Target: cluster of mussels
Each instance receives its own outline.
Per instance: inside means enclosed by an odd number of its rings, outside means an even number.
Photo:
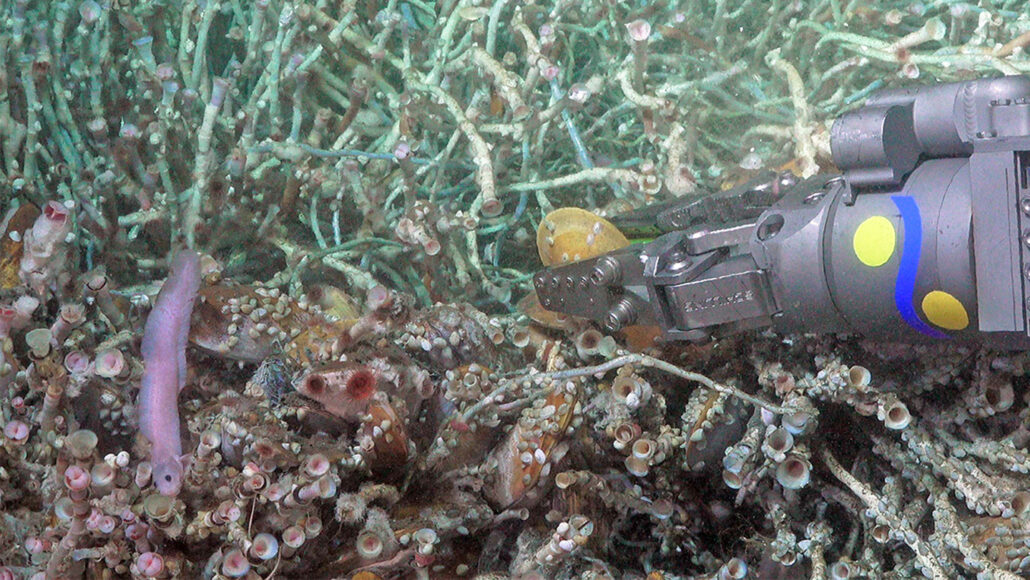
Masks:
[[[139,435],[136,400],[143,367],[138,340],[155,287],[120,291],[102,270],[72,276],[65,266],[68,207],[52,203],[43,213],[28,203],[6,217],[3,235],[11,260],[4,262],[3,326],[4,452],[0,457],[5,517],[18,522],[0,531],[0,562],[5,576],[78,577],[81,573],[165,577],[211,574],[234,577],[308,573],[393,575],[400,571],[465,575],[484,569],[532,571],[554,565],[585,542],[594,526],[585,516],[553,522],[555,538],[541,538],[526,561],[512,563],[513,554],[497,553],[493,565],[479,562],[489,533],[526,520],[548,490],[568,449],[567,437],[582,423],[579,381],[531,380],[525,368],[554,346],[513,348],[507,335],[528,333],[461,303],[416,310],[408,298],[378,285],[367,292],[364,312],[342,291],[324,285],[296,298],[277,289],[224,280],[216,259],[202,257],[203,282],[193,308],[189,336],[187,387],[179,399],[189,466],[181,493],[170,498],[154,490],[147,443]],[[34,293],[18,271],[32,262],[40,288]],[[552,354],[548,366],[553,370],[563,364]],[[337,521],[328,534],[321,522]]]
[[[658,578],[688,573],[711,579],[758,577],[880,577],[891,568],[945,578],[971,568],[1009,579],[1030,568],[1024,540],[1030,532],[1026,410],[1017,401],[1027,356],[998,356],[956,345],[921,347],[845,344],[832,337],[793,341],[767,335],[692,346],[654,344],[655,329],[630,327],[621,337],[606,336],[585,322],[542,310],[532,293],[520,302],[518,315],[491,316],[460,302],[416,309],[414,300],[380,285],[369,288],[362,305],[330,284],[312,284],[303,295],[225,278],[213,255],[200,258],[203,283],[191,310],[186,388],[178,398],[187,467],[181,490],[170,497],[156,492],[150,445],[139,434],[138,389],[146,369],[140,354],[140,333],[156,290],[152,284],[122,289],[101,269],[75,274],[66,259],[69,207],[55,202],[40,210],[27,204],[5,215],[0,230],[5,259],[0,262],[0,444],[0,578],[271,578],[519,577]],[[545,264],[562,264],[626,244],[605,220],[582,211],[559,210],[541,221],[538,249]],[[936,554],[963,554],[962,565]],[[842,362],[857,357],[875,370]],[[878,492],[865,481],[883,481]]]

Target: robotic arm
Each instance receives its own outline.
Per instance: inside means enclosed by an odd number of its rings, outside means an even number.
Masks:
[[[655,240],[538,273],[534,282],[543,307],[601,322],[610,332],[632,324],[660,325],[668,339],[699,341],[736,332],[771,326],[782,333],[842,332],[895,341],[961,340],[1006,348],[1030,347],[1030,77],[1013,76],[878,92],[862,108],[837,118],[831,130],[831,150],[841,174],[819,175],[799,182],[792,174],[768,174],[748,184],[698,200],[650,206],[612,220],[621,230],[648,230],[661,234]]]

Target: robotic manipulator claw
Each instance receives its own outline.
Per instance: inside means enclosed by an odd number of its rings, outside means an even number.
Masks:
[[[612,220],[622,231],[658,235],[652,242],[630,246],[593,258],[540,271],[534,281],[541,304],[547,309],[595,320],[611,332],[630,325],[658,325],[667,339],[699,341],[746,330],[770,327],[785,333],[853,333],[884,340],[909,342],[955,340],[1011,349],[1030,349],[1030,77],[1011,76],[885,91],[873,95],[863,107],[836,119],[830,132],[833,160],[842,173],[797,180],[792,174],[769,172],[741,186],[700,199],[651,205]]]

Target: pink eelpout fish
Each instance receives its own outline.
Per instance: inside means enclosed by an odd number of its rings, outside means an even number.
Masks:
[[[182,453],[178,406],[178,395],[186,383],[186,360],[185,355],[193,306],[200,284],[200,267],[198,254],[191,250],[183,250],[176,255],[169,275],[158,295],[156,302],[146,321],[141,348],[145,369],[143,373],[138,405],[140,427],[143,434],[152,444],[152,476],[157,489],[162,495],[175,496],[180,492],[185,468],[185,457]]]

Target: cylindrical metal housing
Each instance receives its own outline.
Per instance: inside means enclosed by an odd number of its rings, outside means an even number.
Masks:
[[[779,312],[773,319],[777,329],[784,332],[852,332],[877,339],[911,342],[942,340],[974,341],[1009,348],[1030,347],[1030,339],[1022,332],[980,332],[977,319],[977,300],[971,209],[973,191],[968,158],[949,158],[923,161],[898,189],[861,193],[848,205],[844,199],[849,192],[841,180],[823,177],[811,179],[801,184],[760,217],[758,231],[765,220],[786,221],[777,234],[762,241],[757,234],[750,244],[759,266],[766,270]]]

